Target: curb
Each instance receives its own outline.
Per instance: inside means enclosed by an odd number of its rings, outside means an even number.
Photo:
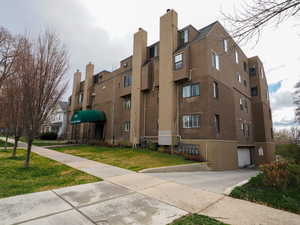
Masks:
[[[249,182],[250,178],[248,179],[247,179],[238,183],[237,184],[230,187],[226,189],[223,193],[225,195],[230,195],[230,194],[234,188],[239,187],[237,186],[241,186]]]
[[[139,173],[157,173],[176,172],[188,172],[203,171],[207,171],[211,170],[206,162],[202,162],[204,163],[195,163],[172,166],[169,166],[153,168],[144,169],[139,171]]]

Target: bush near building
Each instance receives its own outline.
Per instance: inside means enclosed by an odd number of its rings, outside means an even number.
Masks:
[[[46,133],[42,133],[40,136],[40,139],[43,140],[56,140],[57,138],[57,133],[53,132],[44,132]]]
[[[252,178],[248,183],[240,187],[237,187],[229,194],[233,197],[247,200],[267,205],[272,207],[281,209],[300,214],[300,166],[300,147],[295,144],[290,144],[286,145],[282,145],[277,148],[277,153],[283,158],[283,160],[260,166],[262,173],[257,176]]]

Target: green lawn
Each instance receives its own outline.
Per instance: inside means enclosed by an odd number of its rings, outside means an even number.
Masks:
[[[52,148],[58,151],[97,161],[119,167],[135,171],[137,171],[148,168],[177,165],[190,163],[194,163],[192,161],[186,160],[181,156],[176,155],[172,155],[155,151],[145,150],[139,149],[135,150],[128,148],[118,148],[94,146],[85,145],[83,146],[72,146],[57,148]]]
[[[46,140],[36,139],[33,141],[33,145],[40,146],[46,146],[61,145],[67,144],[67,141],[61,140]],[[20,141],[25,142],[27,142],[26,138],[22,137],[21,139],[20,137]]]
[[[23,168],[23,165],[25,157],[25,150],[21,150],[17,149],[17,158],[11,158],[11,150],[0,150],[0,198],[41,191],[62,187],[81,184],[100,181],[100,179],[67,166],[52,160],[40,156],[36,154],[32,153],[31,158],[31,166],[27,169]]]
[[[5,147],[5,140],[4,142],[1,138],[0,140],[0,147]],[[14,145],[10,143],[7,143],[7,144],[8,147],[12,147]]]
[[[192,214],[183,217],[176,220],[170,224],[168,225],[229,225],[224,223],[223,223],[214,219],[203,215],[196,214]]]
[[[259,174],[258,176],[254,177],[246,184],[240,187],[236,187],[231,193],[230,196],[232,197],[246,200],[262,204],[272,207],[300,214],[300,190],[298,186],[288,187],[286,191],[281,191],[275,188],[271,187],[265,185],[263,181],[263,175]]]

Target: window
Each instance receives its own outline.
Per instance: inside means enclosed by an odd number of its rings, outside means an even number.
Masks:
[[[149,50],[149,58],[152,58],[158,56],[158,45],[157,44],[155,45],[150,47]]]
[[[213,96],[214,98],[218,98],[219,96],[219,94],[218,83],[214,81],[213,84]]]
[[[240,73],[237,73],[237,80],[240,82],[238,83],[242,83],[242,79]]]
[[[248,104],[246,99],[244,99],[244,107],[246,112],[248,113]]]
[[[250,125],[249,124],[245,124],[245,136],[248,137],[250,136]]]
[[[243,101],[241,97],[240,100],[240,109],[242,112],[244,108],[243,104]]]
[[[215,69],[219,70],[220,68],[219,56],[214,52],[212,52],[212,65]]]
[[[84,94],[80,93],[79,98],[79,104],[82,104],[83,100],[83,95]]]
[[[245,73],[246,72],[248,71],[247,67],[247,63],[244,61],[243,65]]]
[[[188,29],[185,29],[183,32],[183,41],[184,43],[188,43],[189,39],[189,34]]]
[[[126,110],[130,110],[131,106],[131,98],[129,97],[125,97],[124,100],[124,109]]]
[[[223,47],[225,52],[228,52],[228,40],[224,39],[223,40]]]
[[[249,68],[249,72],[250,76],[256,76],[256,68]]]
[[[220,134],[220,116],[217,114],[215,114],[214,117],[214,124],[215,130],[217,134]]]
[[[130,121],[125,121],[124,124],[124,130],[125,132],[129,132],[130,130]]]
[[[245,125],[242,121],[241,123],[241,130],[244,136],[245,136]]]
[[[176,70],[182,68],[183,64],[183,53],[182,53],[175,55],[174,60],[174,65]]]
[[[235,60],[238,65],[239,62],[239,56],[237,50],[235,52]]]
[[[261,68],[261,78],[264,79],[264,71],[262,67]]]
[[[200,94],[200,88],[199,84],[190,84],[192,85],[187,85],[182,88],[182,94],[183,98],[193,97],[195,96],[199,96]]]
[[[252,87],[251,90],[251,96],[258,96],[258,88],[256,87]]]
[[[200,115],[184,115],[183,118],[183,128],[199,128],[200,126],[200,119],[201,119]]]
[[[124,78],[124,88],[131,86],[132,80],[132,76],[130,75],[125,75]]]
[[[247,82],[248,81],[244,80],[244,86],[247,87]]]

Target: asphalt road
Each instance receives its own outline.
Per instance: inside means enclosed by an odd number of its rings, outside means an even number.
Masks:
[[[223,193],[226,189],[231,187],[258,174],[258,171],[253,169],[239,169],[241,170],[223,171],[209,171],[187,172],[180,172],[158,173],[149,173],[149,175],[162,179],[175,182],[177,183],[186,185],[194,188],[198,188],[212,192],[219,193]]]

